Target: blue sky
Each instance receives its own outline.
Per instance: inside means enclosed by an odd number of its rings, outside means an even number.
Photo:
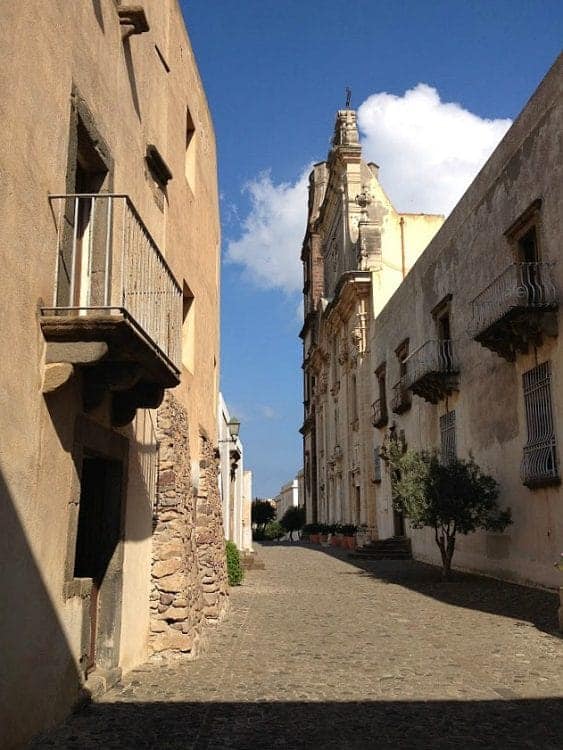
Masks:
[[[345,86],[352,87],[352,106],[358,107],[365,153],[381,166],[381,181],[400,210],[448,211],[523,106],[560,51],[563,26],[563,4],[549,0],[409,1],[386,3],[373,0],[182,0],[185,18],[214,119],[218,147],[223,243],[221,388],[232,412],[241,417],[246,466],[254,470],[254,495],[275,495],[281,484],[293,477],[301,464],[301,443],[298,431],[302,417],[299,323],[299,247],[304,231],[305,174],[309,164],[325,159],[336,110],[344,105]]]

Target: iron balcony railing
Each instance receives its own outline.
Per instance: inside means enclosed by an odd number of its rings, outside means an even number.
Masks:
[[[410,408],[412,400],[411,394],[406,385],[406,376],[402,376],[399,380],[393,387],[392,391],[391,404],[392,411],[397,414],[400,414]]]
[[[521,478],[524,485],[531,486],[538,486],[556,483],[559,481],[559,474],[557,461],[555,436],[553,435],[533,444],[529,444],[524,447],[521,465]]]
[[[558,302],[557,290],[553,278],[553,272],[554,262],[514,262],[505,268],[472,302],[472,335],[475,336],[484,331],[514,309],[551,309],[556,307]]]
[[[127,316],[140,331],[179,372],[181,361],[182,290],[159,249],[129,197],[124,194],[66,194],[50,196],[57,232],[57,248],[53,308],[42,308],[45,315],[87,316],[120,314]]]
[[[459,365],[455,356],[454,343],[451,339],[429,339],[409,355],[405,362],[407,369],[405,380],[405,386],[409,388],[427,376],[436,375],[446,375],[459,373]]]
[[[388,419],[386,400],[383,398],[377,398],[372,404],[372,423],[375,427],[379,427],[383,426],[387,423]]]

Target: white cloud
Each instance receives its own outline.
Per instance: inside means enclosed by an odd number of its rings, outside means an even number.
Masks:
[[[371,96],[358,108],[358,120],[362,138],[364,158],[374,161],[381,166],[380,177],[383,186],[398,210],[405,211],[448,214],[457,202],[492,152],[510,125],[510,119],[484,119],[470,112],[457,103],[442,102],[436,88],[420,83],[402,96],[380,93]]]
[[[259,412],[262,417],[267,420],[273,420],[278,418],[278,414],[272,406],[266,405],[261,405],[257,408],[259,408]]]
[[[379,163],[382,185],[398,210],[406,212],[449,213],[461,196],[511,124],[509,119],[488,120],[475,115],[456,103],[442,102],[436,88],[420,83],[400,96],[380,92],[371,96],[357,109],[365,160]],[[302,289],[302,271],[299,257],[306,226],[308,166],[293,183],[274,183],[269,172],[262,173],[243,187],[250,197],[250,211],[242,222],[242,237],[227,244],[226,260],[242,266],[248,278],[260,288],[277,289],[294,295]],[[230,208],[230,219],[237,214]],[[327,123],[327,135],[330,131],[331,123]]]
[[[269,173],[263,173],[245,185],[244,189],[250,196],[251,210],[242,223],[243,234],[239,240],[228,242],[226,256],[227,260],[242,265],[251,280],[259,287],[268,289],[277,288],[289,293],[298,292],[302,287],[302,273],[300,259],[301,247],[306,228],[308,175],[312,167],[307,167],[294,183],[274,184]]]

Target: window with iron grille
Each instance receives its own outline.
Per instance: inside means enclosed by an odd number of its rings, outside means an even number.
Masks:
[[[523,388],[527,430],[527,442],[524,447],[521,468],[521,477],[524,484],[528,486],[539,486],[559,482],[559,476],[556,451],[556,442],[553,418],[551,395],[551,367],[549,361],[541,364],[523,374]]]
[[[457,454],[456,445],[456,418],[455,409],[448,412],[440,417],[441,454],[443,463],[448,463],[456,458]]]
[[[374,451],[374,482],[378,483],[382,481],[381,463],[380,448],[376,447]]]

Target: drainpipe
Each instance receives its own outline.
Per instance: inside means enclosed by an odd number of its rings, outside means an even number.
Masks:
[[[404,217],[400,216],[400,224],[401,246],[401,262],[402,276],[404,280],[406,273],[405,255],[404,238]]]

